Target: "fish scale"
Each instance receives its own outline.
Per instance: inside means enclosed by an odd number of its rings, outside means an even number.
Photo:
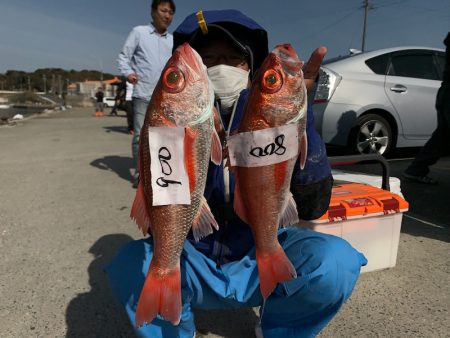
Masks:
[[[277,237],[280,221],[285,225],[293,224],[298,221],[295,203],[290,192],[290,183],[294,167],[297,162],[297,156],[272,164],[261,164],[257,166],[238,166],[231,168],[236,176],[234,207],[240,218],[250,225],[254,237],[261,292],[265,300],[279,283],[296,277],[296,271],[280,244]],[[289,125],[293,125],[298,133],[300,162],[303,167],[305,162],[307,145],[305,129],[306,125],[306,115],[307,97],[301,69],[303,64],[290,44],[277,46],[266,58],[255,76],[244,108],[243,117],[237,133],[257,134],[266,129]],[[237,138],[243,142],[250,142],[243,138]],[[246,144],[242,144],[241,148],[246,149]]]
[[[180,257],[187,234],[192,229],[194,238],[198,239],[211,233],[218,226],[203,196],[206,183],[207,171],[210,159],[216,164],[220,164],[222,151],[219,138],[214,128],[213,103],[213,95],[205,68],[199,55],[186,43],[176,49],[166,65],[152,95],[141,132],[139,148],[139,165],[140,179],[131,211],[131,216],[145,234],[149,233],[153,239],[153,257],[136,307],[136,326],[141,326],[152,321],[158,315],[176,325],[180,322],[181,310],[181,286]],[[155,203],[152,185],[150,143],[165,140],[149,140],[149,127],[166,128],[166,132],[173,128],[184,129],[183,150],[184,166],[189,182],[190,204],[172,204],[170,199],[163,204]]]
[[[185,205],[172,205],[151,207],[152,209],[149,214],[151,233],[155,241],[165,245],[155,247],[155,262],[160,266],[173,268],[178,264],[185,239],[199,210],[205,186],[207,169],[209,162],[209,149],[203,145],[210,141],[202,135],[209,135],[212,129],[211,120],[207,120],[197,129],[203,129],[206,133],[199,133],[200,137],[195,148],[199,149],[195,159],[191,159],[196,166],[195,170],[198,174],[198,181],[205,183],[195,186],[194,190],[191,194],[191,204],[187,206]],[[148,139],[148,133],[144,132],[141,137],[143,138],[140,154],[144,168],[149,168],[151,163]],[[142,176],[145,197],[150,205],[152,204],[151,171],[147,169]],[[161,231],[157,228],[160,224],[164,224],[165,231]],[[148,125],[155,125],[155,122],[149,120]]]

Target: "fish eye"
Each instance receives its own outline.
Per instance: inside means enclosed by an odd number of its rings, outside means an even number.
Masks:
[[[265,71],[263,75],[262,82],[262,89],[269,93],[274,93],[278,91],[281,87],[283,83],[280,73],[273,69],[270,69]]]
[[[179,92],[184,88],[185,82],[184,76],[182,72],[177,68],[173,67],[169,67],[164,73],[162,78],[163,84],[165,88],[168,92],[175,93]]]

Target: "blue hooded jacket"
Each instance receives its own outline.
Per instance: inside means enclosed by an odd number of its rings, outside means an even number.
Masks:
[[[230,198],[226,203],[225,190],[226,176],[222,165],[217,166],[210,162],[205,192],[205,196],[212,211],[219,225],[219,230],[198,242],[193,239],[192,234],[187,237],[191,243],[200,251],[220,264],[239,259],[244,256],[254,244],[250,227],[237,217],[233,209],[234,176],[229,174],[229,184]],[[331,172],[323,142],[315,130],[312,106],[309,99],[307,117],[308,154],[305,168],[301,171],[298,164],[292,176],[291,189],[299,211],[299,217],[303,219],[310,219],[320,217],[327,209],[331,192],[332,182]],[[230,39],[244,46],[250,55],[250,65],[252,74],[257,70],[268,54],[268,44],[267,33],[260,25],[237,10],[222,10],[218,11],[203,11],[205,21],[208,27],[223,30]],[[186,18],[173,33],[174,39],[174,49],[186,41],[195,47],[195,39],[201,39],[201,31],[195,13]],[[241,120],[244,106],[249,91],[244,89],[239,97],[230,130],[232,132],[237,129]],[[229,127],[224,124],[225,128]]]

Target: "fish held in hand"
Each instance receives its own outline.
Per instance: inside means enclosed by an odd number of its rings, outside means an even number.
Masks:
[[[181,294],[180,257],[186,237],[191,228],[196,239],[208,235],[218,226],[203,196],[206,182],[207,170],[210,159],[217,164],[221,163],[222,149],[219,138],[214,128],[213,103],[214,95],[207,76],[206,69],[199,55],[186,43],[176,49],[166,65],[152,95],[146,114],[140,137],[139,152],[139,165],[140,179],[131,211],[131,215],[145,235],[149,233],[153,239],[153,257],[137,304],[136,315],[136,327],[151,322],[157,315],[177,326],[180,320],[182,303]],[[187,192],[187,199],[177,200],[180,191]],[[178,177],[176,170],[181,173]]]
[[[244,114],[237,134],[230,136],[228,140],[232,170],[236,176],[234,207],[240,218],[250,225],[255,242],[261,292],[265,300],[270,295],[278,283],[296,278],[296,270],[286,255],[278,240],[277,233],[280,225],[290,225],[299,221],[295,203],[290,192],[290,183],[294,167],[298,161],[303,169],[307,153],[306,125],[307,111],[307,95],[302,72],[303,64],[290,44],[284,44],[276,47],[267,57],[255,76],[244,110]]]

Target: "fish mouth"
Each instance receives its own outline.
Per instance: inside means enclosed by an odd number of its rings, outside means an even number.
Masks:
[[[197,75],[192,81],[198,81],[200,78],[200,74],[207,71],[200,56],[188,43],[184,43],[179,47],[178,46],[177,51],[183,60],[185,65],[189,67],[193,72],[191,73]]]
[[[303,62],[299,59],[297,54],[291,44],[283,44],[281,45],[277,45],[272,52],[277,58],[285,71],[291,75],[295,75],[299,73],[303,66]]]

